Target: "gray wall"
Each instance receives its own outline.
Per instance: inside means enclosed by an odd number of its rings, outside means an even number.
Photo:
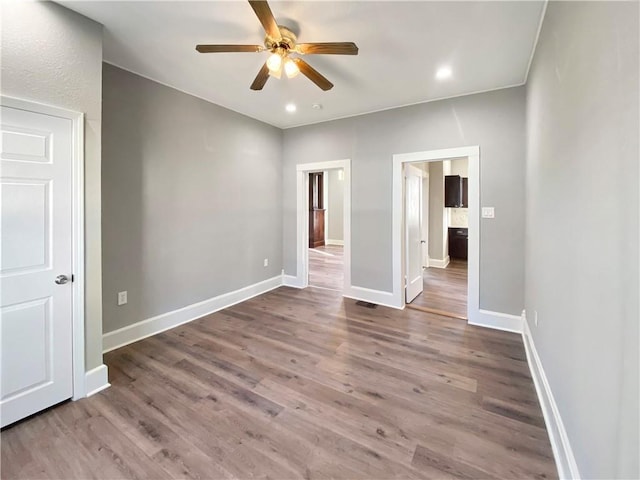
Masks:
[[[27,2],[3,1],[2,6],[1,90],[3,95],[29,100],[85,113],[85,255],[86,307],[85,311],[86,369],[90,370],[102,364],[101,238],[101,166],[101,114],[102,28],[100,24],[51,2]]]
[[[525,122],[525,91],[523,86],[493,92],[462,97],[395,109],[377,113],[285,130],[284,137],[283,199],[284,205],[284,267],[287,274],[296,275],[296,164],[350,158],[352,162],[352,285],[388,292],[392,292],[392,211],[392,154],[473,145],[480,145],[481,200],[483,205],[496,207],[496,219],[480,222],[480,304],[483,309],[519,315],[524,303],[524,222]]]
[[[429,226],[429,238],[428,242],[429,258],[436,260],[443,261],[448,253],[448,246],[446,241],[445,228],[444,189],[444,174],[442,161],[438,161],[429,163],[429,212],[428,216]]]
[[[105,63],[103,82],[103,265],[104,331],[108,332],[279,275],[282,267],[282,220],[281,181],[282,134],[281,130],[109,65]],[[118,291],[128,291],[128,304],[118,307],[116,301]],[[263,258],[269,258],[269,267],[263,267]]]
[[[327,201],[328,219],[328,230],[325,238],[332,240],[344,240],[344,235],[343,231],[344,225],[344,181],[339,178],[340,173],[342,169],[328,170],[328,197]]]
[[[570,440],[583,478],[639,478],[638,328],[638,254],[639,64],[638,3],[600,2],[550,2],[527,85],[527,182],[526,309],[532,334]],[[538,327],[532,320],[534,310],[538,312]]]

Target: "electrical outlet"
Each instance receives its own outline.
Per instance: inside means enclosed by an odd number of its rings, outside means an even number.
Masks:
[[[495,211],[494,207],[482,207],[482,218],[495,218]]]
[[[124,292],[118,292],[117,301],[118,306],[120,306],[126,304],[128,300],[127,299],[127,291],[122,291]]]
[[[266,259],[265,257],[264,262],[264,267],[268,267],[269,262],[267,257]]]

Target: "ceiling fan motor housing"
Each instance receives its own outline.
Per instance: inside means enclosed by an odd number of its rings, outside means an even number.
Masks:
[[[265,38],[264,44],[267,49],[274,52],[277,48],[281,48],[287,51],[291,51],[295,48],[297,37],[291,30],[284,26],[278,25],[281,37],[281,40],[276,40],[268,35]]]

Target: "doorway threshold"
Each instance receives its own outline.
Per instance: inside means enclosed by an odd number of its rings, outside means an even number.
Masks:
[[[406,304],[406,308],[410,308],[411,309],[434,314],[441,316],[463,320],[467,321],[468,317],[457,314],[427,307],[416,305]]]

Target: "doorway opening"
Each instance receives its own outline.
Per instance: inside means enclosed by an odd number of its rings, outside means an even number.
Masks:
[[[309,173],[309,243],[308,266],[308,282],[309,286],[339,291],[344,291],[344,168],[339,168]]]
[[[407,271],[406,307],[459,319],[467,320],[468,222],[468,157],[405,164],[405,228]]]
[[[350,246],[351,204],[350,160],[337,160],[297,165],[297,275],[290,284],[300,288],[310,286],[343,292],[348,292],[350,288]]]
[[[480,312],[479,305],[479,147],[475,146],[424,152],[394,155],[393,164],[393,252],[394,296],[398,305],[465,320],[474,324]]]

